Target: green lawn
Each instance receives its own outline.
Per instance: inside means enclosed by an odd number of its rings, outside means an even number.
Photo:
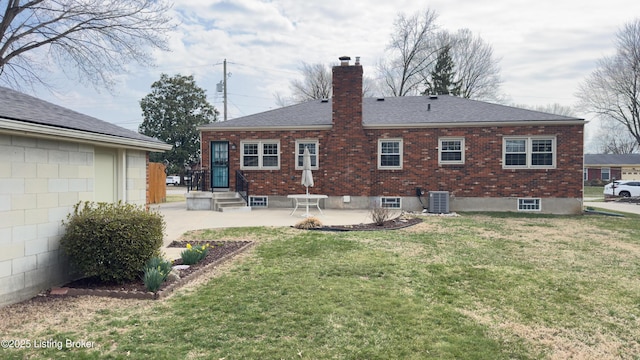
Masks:
[[[584,189],[584,197],[588,197],[593,198],[597,197],[600,198],[604,198],[603,191],[603,186],[585,186]]]
[[[593,216],[572,217],[464,214],[460,217],[429,217],[419,226],[399,231],[329,233],[280,228],[254,228],[200,231],[189,237],[201,239],[252,239],[259,243],[247,254],[222,268],[216,276],[158,303],[133,300],[94,300],[87,310],[80,305],[88,299],[65,299],[53,304],[8,307],[0,310],[3,323],[1,339],[26,339],[83,340],[96,342],[94,349],[54,349],[0,350],[2,358],[67,358],[200,359],[537,359],[543,358],[638,359],[640,332],[640,222],[638,217],[617,218]],[[53,317],[44,321],[38,310]],[[75,309],[86,310],[74,316]]]

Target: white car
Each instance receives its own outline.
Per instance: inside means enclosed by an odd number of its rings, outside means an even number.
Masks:
[[[181,185],[180,184],[180,176],[167,176],[166,179],[166,185],[170,185],[171,184],[175,186]]]
[[[604,195],[614,196],[629,197],[636,197],[640,196],[640,180],[618,180],[604,186]]]

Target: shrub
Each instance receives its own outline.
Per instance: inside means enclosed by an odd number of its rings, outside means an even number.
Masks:
[[[307,229],[318,228],[322,226],[322,224],[320,220],[314,217],[309,217],[297,223],[294,227],[298,229]]]
[[[158,291],[163,282],[166,280],[166,276],[168,276],[168,273],[163,273],[159,266],[155,268],[146,268],[144,272],[143,279],[144,284],[147,290],[153,292]]]
[[[181,252],[182,263],[186,265],[191,265],[195,264],[199,262],[207,256],[210,244],[206,243],[208,244],[202,245],[192,246],[191,244],[187,244],[187,248]]]
[[[377,206],[370,209],[370,216],[372,220],[376,225],[381,226],[388,220],[391,218],[392,214],[391,210],[388,208],[380,206]]]
[[[68,255],[70,263],[85,277],[94,277],[105,283],[122,283],[139,278],[141,270],[152,257],[159,255],[159,250],[163,240],[164,221],[160,213],[148,211],[144,207],[131,204],[124,204],[120,202],[116,204],[104,203],[81,202],[75,205],[74,210],[63,223],[65,227],[65,232],[60,242],[61,249]]]

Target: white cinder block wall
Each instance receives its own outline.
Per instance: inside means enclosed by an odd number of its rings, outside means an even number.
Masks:
[[[94,146],[83,144],[0,134],[0,306],[26,299],[54,285],[60,285],[67,281],[68,267],[59,250],[59,241],[63,233],[62,220],[65,220],[77,202],[94,200]],[[126,198],[129,203],[146,204],[146,152],[127,150],[126,155]]]

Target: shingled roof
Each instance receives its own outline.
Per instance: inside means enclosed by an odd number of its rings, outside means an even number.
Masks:
[[[0,87],[0,118],[28,123],[82,131],[92,133],[123,138],[152,143],[160,145],[165,145],[162,141],[146,136],[110,123],[54,104],[4,87]]]
[[[604,166],[617,165],[621,166],[628,165],[640,165],[640,154],[584,154],[584,161],[585,165],[606,165]]]
[[[445,126],[494,124],[498,123],[531,122],[583,122],[583,119],[576,118],[507,106],[446,95],[440,95],[436,98],[427,96],[377,98],[363,98],[363,126],[368,127]],[[286,128],[328,126],[332,125],[332,100],[314,100],[307,102],[221,122],[204,125],[199,129],[208,130],[255,128]]]

